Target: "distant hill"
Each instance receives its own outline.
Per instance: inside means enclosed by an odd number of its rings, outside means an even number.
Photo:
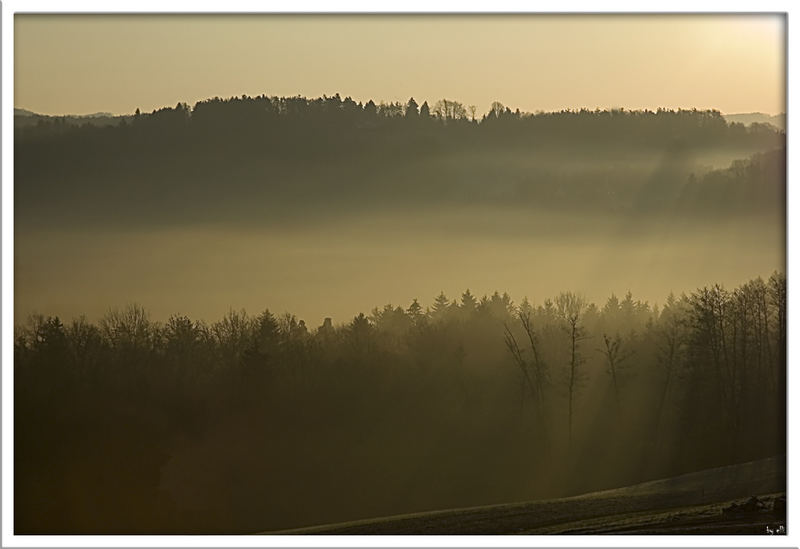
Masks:
[[[770,115],[758,112],[752,113],[724,114],[723,117],[730,123],[736,122],[748,126],[753,123],[763,123],[770,124],[782,130],[786,130],[786,115],[783,113],[776,115]]]
[[[117,116],[111,113],[105,112],[100,112],[83,115],[64,115],[54,116],[41,114],[21,108],[14,108],[14,122],[15,128],[21,128],[35,126],[41,122],[58,122],[69,125],[80,126],[89,123],[95,126],[108,126],[117,125],[123,120],[130,117],[122,116]]]
[[[14,108],[14,116],[34,116],[46,118],[108,118],[115,117],[114,113],[106,112],[99,112],[82,115],[71,114],[63,115],[46,115],[37,113],[26,109],[18,108]]]
[[[33,116],[40,116],[38,114],[28,110],[19,108],[14,108],[14,113],[15,117],[18,116],[28,117]]]

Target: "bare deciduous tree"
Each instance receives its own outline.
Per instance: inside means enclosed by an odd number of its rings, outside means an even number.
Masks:
[[[619,409],[621,403],[620,399],[619,378],[619,369],[623,362],[631,356],[631,352],[622,350],[622,337],[618,334],[611,339],[607,334],[603,334],[604,348],[596,350],[602,353],[608,366],[608,372],[611,378],[617,409]]]
[[[570,355],[568,385],[568,440],[571,447],[572,435],[574,401],[579,379],[579,367],[584,361],[579,352],[579,342],[585,338],[584,332],[580,323],[582,315],[586,307],[586,302],[584,298],[571,292],[563,292],[556,298],[555,303],[558,314],[566,324],[569,335],[570,345]]]
[[[527,360],[515,337],[509,327],[505,324],[505,339],[506,345],[515,362],[521,370],[523,387],[528,386],[534,402],[540,423],[544,429],[546,425],[545,410],[545,389],[548,377],[546,367],[538,348],[538,339],[528,310],[523,310],[518,313],[518,317],[527,337],[530,348],[531,359]]]

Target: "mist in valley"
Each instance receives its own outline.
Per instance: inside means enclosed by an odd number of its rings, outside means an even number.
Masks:
[[[23,323],[31,313],[46,313],[66,319],[83,315],[96,321],[112,308],[134,303],[144,306],[155,319],[165,320],[175,312],[206,320],[218,319],[230,309],[290,311],[315,327],[327,316],[339,324],[386,302],[406,306],[415,298],[427,307],[441,290],[453,296],[468,288],[478,296],[505,290],[518,301],[525,297],[537,302],[568,287],[599,303],[611,293],[622,295],[628,291],[646,302],[662,304],[667,295],[692,291],[712,280],[730,288],[755,276],[765,276],[784,267],[783,228],[775,219],[734,220],[710,224],[697,219],[673,227],[669,220],[633,221],[595,214],[576,216],[540,211],[488,208],[415,212],[413,217],[395,212],[347,218],[332,225],[313,221],[273,228],[214,226],[169,227],[161,229],[92,231],[76,229],[36,231],[16,237],[16,323]]]

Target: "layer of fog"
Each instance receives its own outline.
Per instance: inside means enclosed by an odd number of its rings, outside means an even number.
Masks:
[[[23,323],[30,314],[58,315],[66,320],[83,314],[96,321],[110,309],[134,302],[143,305],[155,319],[165,319],[174,313],[214,322],[232,308],[256,313],[266,308],[277,313],[291,311],[313,328],[329,316],[337,323],[350,321],[355,314],[389,303],[406,307],[415,297],[426,307],[441,290],[453,300],[468,288],[477,295],[508,291],[517,304],[525,295],[536,303],[565,290],[574,290],[601,305],[612,292],[623,296],[628,290],[638,299],[661,304],[670,292],[680,293],[718,282],[731,288],[750,278],[785,269],[783,220],[778,218],[746,218],[708,223],[625,219],[604,215],[586,216],[485,208],[372,214],[368,212],[328,225],[299,217],[279,228],[234,228],[217,225],[102,232],[77,229],[18,231],[15,242],[15,323]]]

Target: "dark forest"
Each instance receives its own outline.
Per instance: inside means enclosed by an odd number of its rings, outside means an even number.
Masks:
[[[660,308],[632,298],[612,296],[599,307],[568,291],[535,306],[525,299],[516,306],[507,294],[475,297],[468,290],[455,301],[441,294],[425,309],[416,299],[407,307],[387,305],[336,327],[328,321],[312,330],[291,314],[232,312],[211,325],[179,315],[157,323],[138,305],[112,311],[98,323],[38,317],[18,332],[15,346],[16,528],[17,532],[196,533],[250,532],[409,512],[570,495],[785,453],[786,279],[777,272],[767,281],[758,278],[730,291],[713,285],[679,297],[670,295]]]

